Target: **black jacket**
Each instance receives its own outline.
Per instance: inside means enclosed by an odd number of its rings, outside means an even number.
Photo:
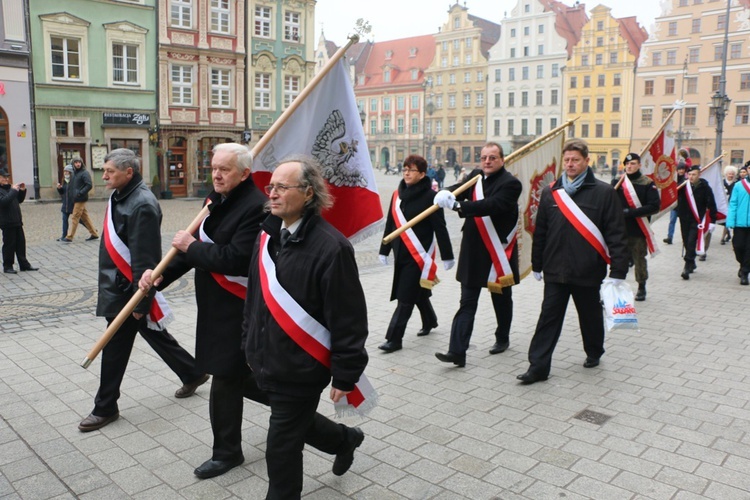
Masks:
[[[245,321],[243,325],[243,345],[248,363],[252,369],[260,389],[297,398],[317,398],[332,379],[332,387],[345,391],[352,390],[363,372],[368,360],[365,344],[368,334],[367,312],[365,298],[360,282],[353,248],[347,239],[320,216],[307,212],[303,218],[302,224],[283,248],[279,248],[280,218],[270,215],[261,226],[270,236],[269,251],[275,262],[278,281],[304,310],[331,332],[331,366],[330,370],[316,360],[298,345],[284,332],[271,315],[263,298],[259,274],[260,237],[256,240],[250,265],[248,295],[245,307]]]
[[[717,218],[717,207],[713,193],[709,184],[705,179],[699,178],[698,183],[693,189],[693,196],[695,200],[699,216],[702,218],[708,208],[712,224]],[[697,224],[688,203],[686,190],[690,188],[689,181],[684,188],[678,190],[678,215],[682,224]]]
[[[117,268],[106,249],[105,242],[106,236],[100,240],[99,258],[97,316],[114,317],[121,311],[138,288],[137,284],[145,269],[154,269],[161,259],[161,237],[160,226],[162,215],[158,202],[138,173],[120,192],[114,191],[111,196],[113,225],[116,233],[129,249],[131,256],[131,264],[133,281],[131,283]],[[144,314],[148,312],[155,290],[151,289],[148,297],[140,302],[133,312]]]
[[[381,244],[379,254],[388,256],[392,247],[394,254],[394,276],[391,296],[391,300],[397,299],[401,301],[413,304],[417,301],[423,289],[420,285],[421,270],[399,236],[389,244]],[[447,230],[443,210],[439,209],[426,219],[415,225],[412,229],[424,248],[427,252],[436,237],[442,261],[454,259],[449,233]],[[397,192],[401,200],[400,207],[406,219],[410,220],[432,205],[435,193],[431,188],[431,180],[426,176],[414,186],[409,186],[402,180],[399,185]],[[384,235],[388,235],[396,229],[392,209],[393,197],[388,209]]]
[[[91,177],[86,168],[84,163],[79,170],[74,168],[74,172],[70,182],[70,186],[68,189],[68,197],[74,203],[84,202],[88,201],[89,193],[93,186]]]
[[[470,188],[459,196],[461,208],[458,213],[465,221],[462,229],[463,233],[456,276],[461,285],[473,287],[487,287],[489,273],[492,263],[490,255],[485,246],[478,229],[475,218],[489,216],[502,242],[507,244],[507,236],[518,221],[518,200],[522,191],[522,183],[504,168],[478,181],[483,183],[484,200],[471,201],[475,187]],[[515,244],[510,260],[515,284],[519,283],[518,256],[518,246]],[[467,180],[484,173],[481,169],[476,169],[468,175]],[[446,189],[453,191],[461,185],[457,184]]]
[[[215,375],[229,375],[245,368],[245,357],[241,347],[241,341],[244,300],[220,286],[211,273],[233,276],[247,276],[252,249],[262,222],[266,216],[263,208],[266,198],[256,187],[250,177],[230,192],[224,201],[216,191],[209,194],[210,206],[210,216],[205,220],[204,231],[214,243],[196,241],[189,246],[186,253],[180,252],[163,273],[164,280],[158,288],[162,289],[195,267],[195,290],[197,305],[196,344],[195,355],[198,370]],[[199,237],[197,231],[194,236]]]
[[[631,237],[640,237],[645,239],[643,232],[637,222],[637,218],[643,217],[647,217],[650,222],[650,216],[659,211],[661,202],[658,190],[656,186],[652,180],[639,171],[633,174],[627,174],[633,186],[637,196],[641,204],[641,208],[630,208],[625,197],[625,186],[621,185],[617,191],[619,200],[623,208],[625,220],[627,235]],[[619,178],[612,180],[612,186],[614,186],[619,182]]]
[[[25,200],[27,190],[16,190],[9,184],[0,186],[0,228],[7,228],[23,226],[20,204]]]
[[[62,201],[61,206],[61,212],[66,214],[70,214],[73,212],[74,204],[73,200],[67,195],[70,190],[72,179],[71,175],[71,181],[62,183],[60,188],[56,188],[58,192],[61,196]]]
[[[552,190],[562,189],[562,179],[558,179],[555,183],[544,188],[539,204],[532,248],[532,269],[536,272],[543,272],[545,282],[557,283],[581,286],[598,287],[607,274],[607,265],[605,261],[594,248],[575,228],[565,217],[552,196]],[[595,178],[593,171],[589,168],[582,186],[571,198],[601,232],[608,247],[611,259],[609,277],[623,279],[627,276],[629,255],[627,248],[626,233],[622,207],[613,188],[609,185]]]

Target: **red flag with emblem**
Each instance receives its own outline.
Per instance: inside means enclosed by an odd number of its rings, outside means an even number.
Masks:
[[[659,214],[669,209],[677,200],[676,159],[676,152],[673,129],[673,123],[671,118],[649,148],[641,157],[642,173],[652,179],[658,189],[661,200]]]

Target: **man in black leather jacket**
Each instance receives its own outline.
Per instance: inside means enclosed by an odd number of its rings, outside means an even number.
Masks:
[[[111,194],[99,256],[98,297],[96,315],[105,317],[110,324],[135,293],[140,277],[146,269],[154,268],[161,258],[161,239],[160,226],[162,215],[158,202],[140,176],[140,159],[129,149],[116,149],[105,157],[103,178],[108,188],[116,190]],[[86,432],[100,429],[120,417],[117,403],[120,393],[120,386],[126,370],[136,333],[140,332],[144,338],[182,381],[184,387],[177,391],[190,396],[208,377],[195,369],[195,361],[165,329],[159,330],[148,328],[146,316],[151,310],[156,290],[152,290],[146,298],[139,303],[102,351],[100,386],[96,396],[94,410],[79,425],[79,431]]]

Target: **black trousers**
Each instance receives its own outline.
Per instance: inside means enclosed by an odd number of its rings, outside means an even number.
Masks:
[[[130,315],[102,351],[100,386],[95,399],[94,415],[104,417],[112,415],[118,411],[117,401],[120,395],[120,388],[129,360],[136,334],[140,333],[152,348],[178,376],[183,384],[193,382],[203,374],[196,371],[195,360],[166,330],[160,331],[149,329],[146,325],[145,317],[138,320]],[[114,318],[107,318],[108,325],[112,322]]]
[[[483,288],[477,287],[469,287],[462,284],[461,289],[460,307],[453,320],[449,346],[449,352],[463,356],[468,349],[473,329],[480,294]],[[498,325],[495,332],[495,340],[500,343],[509,341],[509,336],[513,312],[512,287],[505,287],[502,294],[491,293],[491,298],[496,319]]]
[[[696,256],[696,247],[698,235],[698,229],[697,224],[693,221],[685,223],[681,218],[680,223],[681,232],[684,248],[684,261],[688,264],[694,264]]]
[[[32,267],[26,257],[26,241],[23,226],[14,227],[2,228],[2,237],[3,241],[2,250],[3,268],[8,269],[13,268],[16,256],[21,269],[26,269]]]
[[[397,303],[397,307],[391,319],[386,335],[387,341],[401,342],[404,336],[407,324],[413,312],[414,305],[419,309],[423,329],[431,329],[437,325],[437,317],[432,306],[428,294],[421,294],[416,304],[399,301]]]
[[[266,449],[266,458],[269,481],[269,489],[266,498],[270,500],[288,500],[300,498],[303,485],[303,449],[306,442],[319,450],[329,454],[336,454],[346,442],[346,427],[316,413],[320,398],[300,399],[276,393],[268,393],[271,409]]]
[[[588,358],[600,359],[604,352],[604,334],[603,311],[600,302],[600,287],[588,287],[545,282],[542,306],[535,333],[530,343],[529,352],[530,372],[541,375],[549,375],[553,353],[560,336],[569,299],[572,295],[578,315],[584,350]]]
[[[732,242],[736,260],[740,265],[741,271],[746,274],[750,272],[750,227],[735,227]]]

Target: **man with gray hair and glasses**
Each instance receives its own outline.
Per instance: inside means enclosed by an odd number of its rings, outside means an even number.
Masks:
[[[105,317],[110,324],[138,289],[138,281],[146,269],[154,268],[161,259],[161,238],[160,227],[162,215],[158,202],[143,181],[140,171],[140,160],[132,150],[122,148],[114,150],[105,157],[103,176],[107,188],[113,190],[105,217],[103,236],[99,253],[98,298],[96,315]],[[164,327],[169,314],[168,307],[161,297],[155,297],[157,290],[153,290],[138,304],[102,351],[100,385],[91,414],[81,421],[78,427],[81,432],[89,432],[103,427],[119,418],[118,400],[120,395],[120,386],[125,373],[136,335],[138,331],[186,386],[205,379],[205,374],[196,369],[195,359],[180,346]]]

